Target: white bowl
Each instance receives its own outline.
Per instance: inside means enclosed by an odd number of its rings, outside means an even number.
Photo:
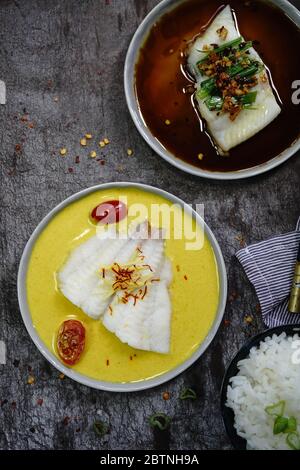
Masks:
[[[173,9],[186,0],[162,0],[146,17],[141,23],[133,37],[128,50],[125,63],[124,76],[124,81],[125,93],[128,107],[133,120],[139,132],[152,149],[164,159],[174,166],[182,170],[191,174],[211,179],[226,180],[230,180],[246,178],[258,175],[266,172],[276,167],[286,161],[300,149],[300,137],[290,146],[284,151],[272,159],[264,163],[248,169],[228,172],[217,172],[205,170],[192,165],[178,158],[165,148],[151,132],[147,126],[141,114],[136,94],[135,85],[135,68],[139,55],[140,50],[152,27],[164,14]],[[300,27],[300,12],[286,0],[267,0],[281,9]]]
[[[28,266],[33,247],[41,233],[53,217],[60,211],[70,204],[91,193],[103,189],[134,187],[155,194],[160,195],[174,203],[179,204],[183,207],[184,201],[169,193],[157,188],[142,184],[121,182],[122,183],[115,182],[95,186],[79,192],[68,198],[53,209],[39,224],[31,236],[24,250],[19,267],[18,278],[18,297],[21,314],[29,335],[39,350],[48,361],[61,372],[72,379],[87,386],[102,390],[121,392],[137,391],[153,387],[163,383],[173,378],[185,370],[195,362],[204,352],[216,334],[224,313],[227,295],[227,279],[226,270],[222,254],[219,246],[211,230],[203,221],[200,217],[191,207],[187,209],[193,217],[201,223],[204,223],[205,233],[212,246],[214,251],[219,274],[220,294],[218,308],[214,322],[204,341],[191,357],[177,367],[164,374],[152,379],[131,383],[116,383],[96,380],[83,375],[72,369],[65,366],[47,347],[41,339],[33,325],[31,316],[27,300],[26,285],[26,281]]]

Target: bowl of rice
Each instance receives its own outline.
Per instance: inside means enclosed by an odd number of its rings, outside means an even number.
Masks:
[[[223,381],[221,396],[221,410],[225,427],[228,435],[234,448],[241,450],[300,450],[300,402],[299,398],[300,382],[300,324],[283,326],[267,330],[250,339],[240,350],[233,359],[228,368]]]

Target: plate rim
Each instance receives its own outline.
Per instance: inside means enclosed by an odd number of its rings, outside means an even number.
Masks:
[[[124,68],[124,84],[125,96],[128,109],[137,130],[149,146],[161,157],[170,164],[180,170],[198,177],[215,180],[239,180],[257,176],[265,173],[279,166],[295,155],[300,148],[300,134],[289,147],[279,154],[266,162],[252,167],[241,170],[226,172],[204,170],[180,159],[167,150],[151,132],[148,128],[140,111],[139,105],[136,94],[135,79],[135,67],[137,58],[143,42],[149,31],[155,22],[164,14],[187,0],[161,0],[146,16],[139,25],[132,38],[127,51]],[[300,30],[300,11],[287,0],[266,0],[270,3],[283,10],[298,27]]]
[[[100,190],[116,188],[137,188],[152,193],[160,195],[171,201],[179,204],[183,208],[184,201],[171,193],[153,186],[141,183],[124,182],[113,182],[98,184],[82,190],[68,197],[55,206],[39,223],[32,233],[25,246],[19,265],[17,281],[17,290],[20,313],[28,333],[31,339],[43,356],[57,369],[62,373],[77,382],[92,388],[105,391],[116,392],[134,392],[147,389],[158,386],[176,377],[190,367],[193,363],[199,359],[208,347],[216,335],[224,315],[227,299],[227,293],[228,287],[226,267],[220,246],[212,231],[205,221],[196,212],[193,208],[189,207],[187,209],[194,218],[203,224],[205,232],[212,246],[218,270],[220,291],[219,298],[219,303],[214,321],[207,335],[204,340],[193,354],[188,359],[166,373],[160,375],[152,378],[134,382],[111,382],[94,379],[80,373],[64,365],[47,347],[39,336],[33,325],[27,300],[26,283],[26,278],[28,266],[32,250],[37,239],[55,215],[70,204],[92,193]]]
[[[226,406],[227,394],[227,388],[229,384],[229,380],[236,375],[231,374],[232,369],[237,369],[237,363],[241,360],[245,359],[249,354],[250,350],[266,338],[275,334],[280,334],[284,332],[289,336],[291,335],[290,331],[293,330],[300,335],[300,319],[299,323],[293,324],[281,325],[266,329],[249,338],[234,355],[230,361],[223,376],[220,394],[220,410],[224,427],[227,435],[233,447],[237,450],[246,450],[246,445],[247,443],[245,439],[238,435],[234,427],[234,413],[232,409]],[[228,415],[230,415],[231,423],[228,422]]]

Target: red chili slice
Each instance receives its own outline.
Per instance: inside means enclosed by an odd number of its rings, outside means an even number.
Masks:
[[[63,362],[70,366],[74,365],[79,361],[85,346],[85,329],[83,325],[80,321],[74,320],[68,320],[64,321],[60,327],[57,338],[57,347],[58,353]]]
[[[99,222],[102,224],[108,224],[117,223],[123,219],[127,216],[127,208],[126,204],[119,200],[112,200],[110,201],[104,202],[95,207],[91,213],[91,217],[94,221]]]

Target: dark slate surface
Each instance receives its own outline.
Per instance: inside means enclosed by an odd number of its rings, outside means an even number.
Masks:
[[[1,185],[1,241],[0,338],[7,342],[7,365],[0,365],[0,449],[155,449],[162,446],[174,449],[226,449],[230,446],[222,425],[219,409],[219,392],[224,371],[232,356],[249,336],[263,329],[256,307],[257,299],[234,255],[243,239],[250,243],[294,228],[299,212],[299,158],[294,157],[275,171],[248,181],[221,183],[195,178],[176,170],[156,156],[140,137],[129,116],[123,95],[123,68],[126,51],[133,33],[144,16],[159,1],[155,0],[89,0],[85,1],[31,0],[23,1],[2,0],[0,4],[0,78],[7,84],[7,104],[0,107],[1,137],[0,151]],[[19,260],[26,241],[37,224],[55,205],[74,192],[98,183],[118,180],[140,181],[161,187],[191,203],[204,202],[206,220],[213,229],[224,253],[229,279],[229,298],[225,318],[230,320],[230,325],[223,324],[208,351],[192,368],[171,382],[159,388],[140,393],[126,394],[110,394],[89,389],[66,378],[61,380],[57,371],[45,361],[31,341],[21,320],[16,293],[16,279]],[[105,166],[87,158],[77,142],[86,131],[101,137],[108,136],[112,143],[104,151]],[[146,420],[154,411],[164,411],[173,418],[170,432],[163,436],[153,434]],[[101,440],[92,430],[93,421],[98,418],[110,423],[110,434]],[[177,398],[183,386],[195,387],[200,398],[194,402],[182,402]],[[58,150],[65,145],[70,153],[65,159],[58,155]],[[250,326],[243,321],[246,314],[254,315],[254,323]],[[161,395],[167,389],[171,394],[171,399],[165,402]],[[30,373],[36,377],[35,385],[27,385]],[[134,149],[134,156],[127,158],[127,147]],[[74,164],[75,155],[80,155],[80,164]]]

